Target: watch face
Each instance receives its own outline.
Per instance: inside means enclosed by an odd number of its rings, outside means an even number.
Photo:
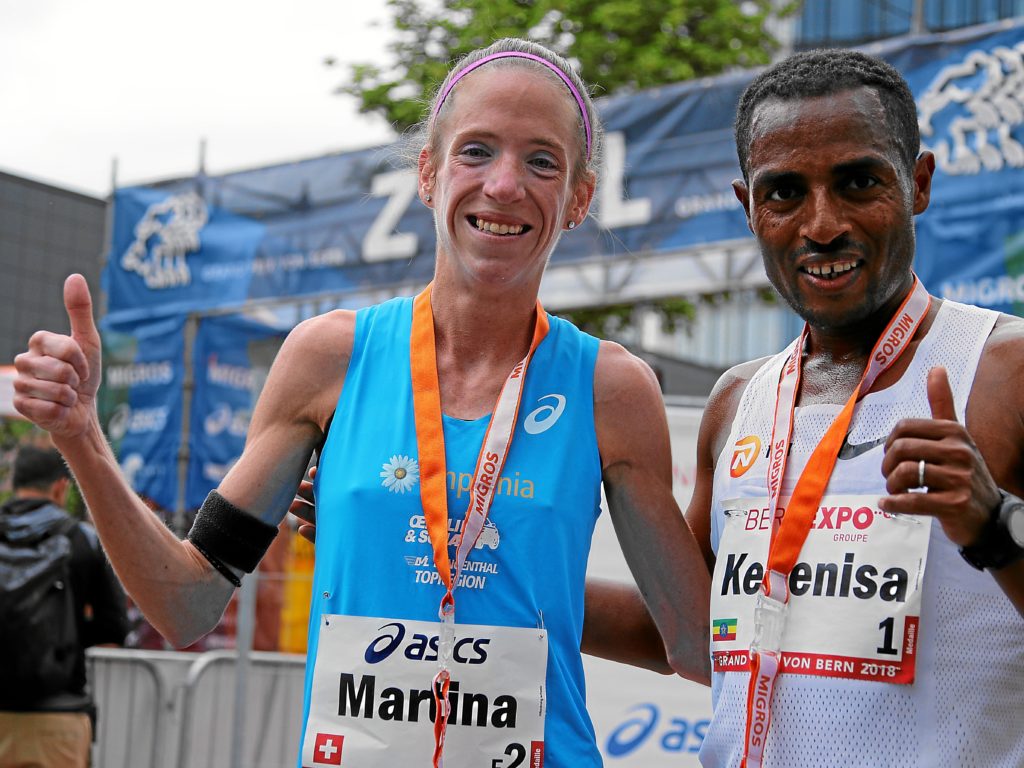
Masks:
[[[1007,527],[1012,538],[1018,547],[1024,548],[1024,504],[1018,504],[1013,507],[1008,516]]]

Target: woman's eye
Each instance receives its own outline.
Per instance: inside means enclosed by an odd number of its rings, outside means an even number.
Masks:
[[[463,148],[462,153],[464,155],[471,158],[486,158],[489,154],[485,147],[478,145],[469,145]]]
[[[547,155],[540,155],[531,159],[530,162],[534,167],[540,170],[549,171],[557,170],[559,166],[555,159]]]

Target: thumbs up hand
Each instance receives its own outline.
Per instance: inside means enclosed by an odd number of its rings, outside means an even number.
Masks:
[[[81,275],[73,274],[66,279],[64,287],[64,302],[70,323],[70,336],[39,330],[29,340],[28,350],[14,358],[17,375],[14,384],[14,407],[26,418],[58,438],[72,438],[82,435],[96,418],[95,400],[101,377],[101,349],[100,338],[92,316],[92,302],[87,283]]]
[[[975,544],[989,519],[991,511],[1000,501],[998,489],[981,454],[967,430],[957,420],[952,392],[945,368],[934,368],[928,373],[927,390],[932,419],[904,419],[897,423],[886,443],[882,469],[889,495],[880,499],[881,508],[887,512],[932,515],[937,517],[950,540],[959,546]]]

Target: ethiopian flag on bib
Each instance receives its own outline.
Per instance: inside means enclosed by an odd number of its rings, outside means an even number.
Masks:
[[[713,641],[727,641],[736,639],[737,623],[737,618],[729,618],[727,619],[714,619],[712,623],[712,637]]]

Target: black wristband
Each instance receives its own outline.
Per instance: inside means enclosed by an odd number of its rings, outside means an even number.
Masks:
[[[196,540],[190,537],[189,539],[192,544],[209,563],[236,588],[241,587],[241,580],[230,568],[219,559],[211,554]]]
[[[1007,528],[1004,512],[1008,512],[1010,507],[1021,504],[1021,500],[1000,489],[1000,503],[994,507],[976,542],[959,550],[965,561],[978,570],[989,569],[998,570],[1024,557],[1024,549],[1015,542]]]
[[[215,491],[211,491],[198,512],[187,538],[206,559],[220,572],[227,577],[225,565],[250,573],[255,569],[277,534],[278,528],[262,521],[232,504]],[[237,586],[241,583],[229,578]]]

